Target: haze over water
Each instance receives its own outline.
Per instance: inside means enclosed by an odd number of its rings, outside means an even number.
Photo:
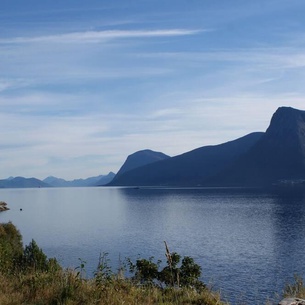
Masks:
[[[165,261],[163,240],[166,240],[171,250],[194,258],[196,262],[202,266],[202,279],[207,283],[212,283],[216,289],[220,289],[224,297],[234,303],[245,299],[250,304],[263,303],[268,297],[274,298],[276,293],[280,293],[288,281],[292,279],[294,274],[304,275],[305,265],[304,253],[305,239],[305,200],[304,193],[277,193],[240,190],[210,189],[142,189],[120,188],[52,188],[48,189],[0,189],[0,199],[7,202],[11,210],[0,214],[0,222],[12,221],[20,230],[25,244],[29,243],[33,237],[49,257],[56,257],[63,266],[75,268],[80,265],[79,257],[86,262],[87,277],[92,275],[97,265],[100,253],[108,252],[114,271],[120,260],[129,257],[135,260],[139,255],[144,258],[154,257]]]

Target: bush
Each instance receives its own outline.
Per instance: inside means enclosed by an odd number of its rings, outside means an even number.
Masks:
[[[22,238],[21,234],[13,224],[9,222],[10,223],[0,224],[0,272],[7,272],[11,273],[17,271],[25,271],[28,269],[32,269],[42,271],[48,271],[61,269],[55,258],[49,259],[38,246],[37,244],[33,239],[23,250]]]
[[[58,305],[62,304],[77,305],[89,305],[93,304],[100,305],[113,305],[120,304],[133,305],[162,304],[166,305],[189,304],[197,305],[202,304],[210,305],[223,304],[220,300],[220,296],[207,289],[198,290],[197,283],[204,284],[199,281],[201,269],[191,257],[184,257],[181,263],[181,256],[175,253],[166,252],[167,265],[159,271],[161,261],[154,262],[153,257],[147,259],[138,259],[134,265],[129,259],[130,269],[134,275],[132,280],[116,276],[111,270],[106,252],[100,256],[98,268],[92,280],[83,277],[85,262],[81,260],[81,265],[75,270],[62,270],[55,259],[48,259],[33,239],[23,250],[21,234],[11,222],[7,224],[0,224],[0,304],[12,305],[21,304],[33,304]],[[180,289],[171,289],[174,287],[183,287]],[[143,284],[148,285],[143,288]],[[163,289],[165,285],[168,289]]]
[[[22,242],[22,238],[20,233],[14,225],[10,222],[5,224],[0,224],[0,271],[5,272],[12,270],[22,255],[23,249]]]
[[[48,261],[47,257],[43,252],[38,246],[36,242],[32,239],[32,241],[25,248],[23,253],[22,262],[22,267],[26,269],[28,268],[31,269],[42,271],[48,271]]]
[[[194,262],[193,258],[186,256],[183,258],[180,265],[181,256],[175,252],[170,253],[166,245],[166,249],[167,265],[163,269],[159,271],[159,267],[161,263],[161,260],[154,264],[153,257],[147,259],[138,259],[134,265],[129,259],[129,270],[133,275],[132,280],[140,284],[156,285],[158,284],[162,287],[182,287],[193,288],[199,290],[205,288],[204,283],[199,279],[201,275],[201,267]]]

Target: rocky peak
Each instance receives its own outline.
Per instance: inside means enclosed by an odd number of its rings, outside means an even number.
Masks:
[[[298,110],[290,107],[279,107],[272,117],[270,125],[266,132],[267,135],[279,137],[291,136],[295,137],[300,136],[305,136],[305,111]]]

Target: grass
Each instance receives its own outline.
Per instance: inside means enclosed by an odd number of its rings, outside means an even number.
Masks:
[[[136,276],[129,278],[125,278],[120,274],[113,274],[103,258],[94,278],[88,279],[82,277],[83,264],[75,270],[64,269],[59,266],[55,259],[48,259],[33,240],[28,246],[23,247],[20,233],[12,223],[7,224],[0,224],[0,305],[7,305],[120,305],[157,305],[207,305],[226,304],[221,301],[220,295],[203,285],[198,288],[188,284],[182,287],[176,285],[157,285],[150,277],[148,282],[144,275],[147,269],[143,269],[143,264],[149,267],[148,272],[153,267],[154,274],[164,276],[164,270],[158,271],[152,261],[140,260],[133,266],[136,270]],[[199,284],[196,280],[198,274],[197,265],[188,257],[181,270],[186,274],[186,266],[192,272],[196,271],[194,278],[187,278],[187,282]],[[167,249],[168,260],[172,265],[171,255]],[[176,265],[175,273],[179,269]],[[174,257],[178,258],[176,252]]]
[[[84,262],[80,261],[80,266],[74,270],[62,268],[55,259],[48,259],[33,239],[29,245],[23,247],[21,234],[12,223],[0,224],[0,305],[7,305],[146,305],[220,305],[229,304],[221,300],[220,294],[209,288],[199,280],[201,269],[190,257],[184,257],[180,263],[181,256],[176,253],[170,252],[166,243],[167,266],[160,270],[159,261],[155,263],[152,258],[148,259],[140,259],[133,263],[129,259],[130,272],[134,275],[126,279],[121,269],[116,275],[112,272],[106,255],[101,255],[99,265],[93,278],[88,279],[83,277]],[[294,282],[285,286],[283,297],[295,297],[305,299],[305,286],[302,278],[295,276]],[[265,304],[271,304],[267,300]]]
[[[293,297],[298,298],[305,299],[305,287],[303,279],[300,276],[296,275],[294,277],[294,281],[291,283],[287,284],[284,290],[283,296],[286,297]]]
[[[81,280],[78,274],[70,270],[65,270],[54,273],[34,272],[17,276],[13,275],[9,276],[0,274],[0,304],[5,305],[25,304],[30,305],[57,305],[61,304],[74,305],[84,305],[88,304],[105,305],[125,304],[136,305],[144,305],[162,304],[166,305],[177,304],[185,305],[190,304],[196,305],[203,304],[211,305],[216,304],[223,304],[220,300],[220,296],[207,289],[200,292],[187,288],[183,288],[178,290],[173,288],[161,289],[157,287],[147,286],[138,286],[127,280],[113,279],[102,284],[96,285],[95,279]]]

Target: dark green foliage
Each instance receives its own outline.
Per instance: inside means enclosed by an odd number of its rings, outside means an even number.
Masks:
[[[201,267],[193,261],[195,260],[189,256],[185,256],[182,261],[182,263],[180,269],[180,285],[185,287],[186,286],[194,287],[199,288],[204,286],[202,282],[198,280],[201,275]]]
[[[10,222],[5,224],[0,224],[0,272],[6,272],[25,271],[29,269],[33,269],[39,271],[55,271],[61,269],[55,258],[48,259],[41,249],[38,247],[37,243],[33,240],[23,249],[22,241],[22,237],[20,233],[14,225]]]
[[[33,240],[25,247],[23,255],[23,267],[26,268],[32,268],[36,270],[45,271],[49,270],[48,269],[48,261],[47,257],[43,252],[38,246],[36,242]]]
[[[176,266],[180,263],[181,256],[175,252],[171,253],[169,253],[165,256],[167,256],[167,266],[162,269],[159,273],[158,277],[161,282],[162,282],[167,286],[180,286],[180,279],[179,281],[180,275],[180,269]]]
[[[154,280],[158,279],[158,264],[154,263],[153,261],[153,257],[152,257],[147,260],[145,259],[138,259],[134,267],[135,273],[135,277],[140,283],[145,284],[153,284]]]
[[[159,267],[161,263],[161,260],[154,264],[153,257],[147,259],[138,259],[135,264],[129,261],[129,268],[130,272],[134,274],[132,279],[136,282],[140,284],[144,284],[155,285],[159,284],[162,287],[185,287],[194,288],[198,290],[206,287],[199,279],[201,275],[201,267],[197,264],[194,261],[191,257],[185,256],[182,261],[179,267],[181,256],[175,252],[174,252],[167,255],[167,265],[163,269],[159,271]]]
[[[21,263],[20,268],[23,270],[32,269],[36,271],[48,272],[52,271],[56,271],[60,269],[61,269],[56,259],[52,258],[48,259],[46,255],[43,253],[42,249],[39,248],[37,244],[33,239],[25,248],[23,252],[23,255],[21,259]]]
[[[14,225],[10,222],[5,224],[0,224],[0,271],[5,272],[10,271],[22,255],[23,250],[22,243],[22,238],[20,233]]]

